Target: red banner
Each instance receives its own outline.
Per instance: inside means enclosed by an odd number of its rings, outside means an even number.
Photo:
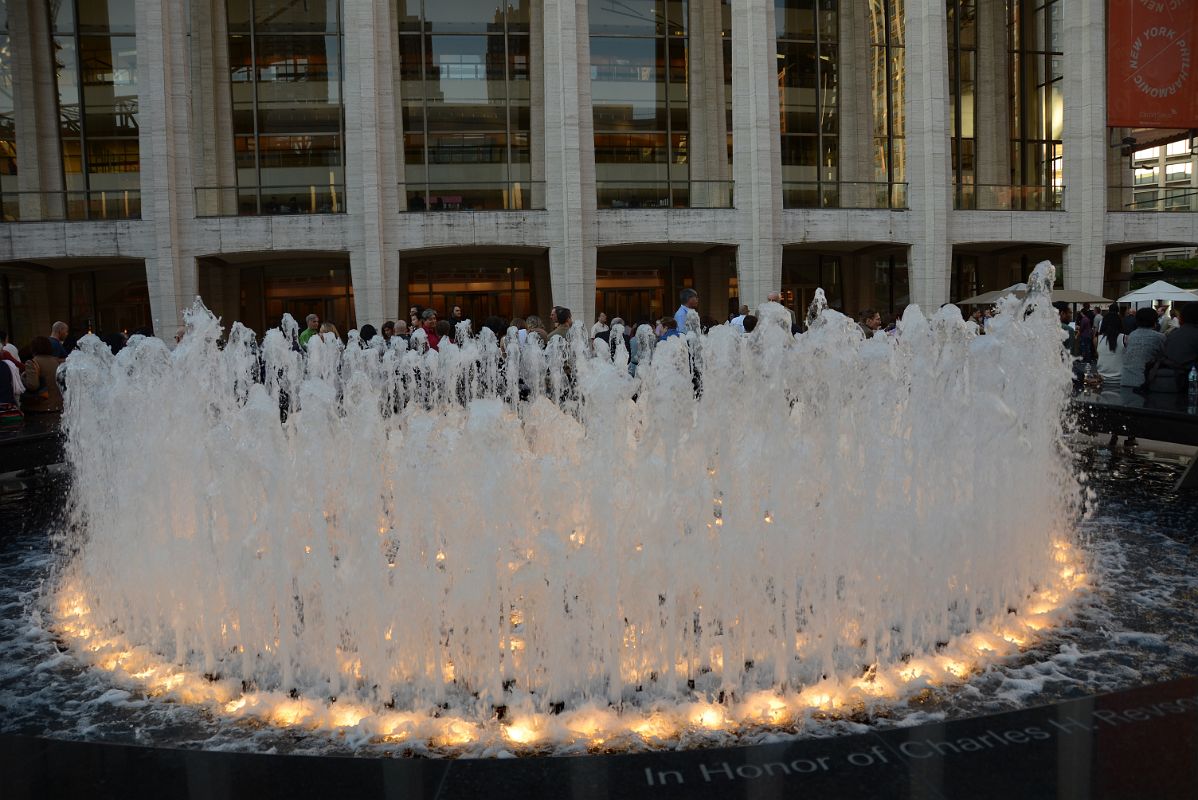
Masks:
[[[1198,45],[1198,0],[1109,0],[1107,70],[1107,123],[1112,127],[1171,128],[1198,128],[1198,80],[1195,76],[1194,50]]]

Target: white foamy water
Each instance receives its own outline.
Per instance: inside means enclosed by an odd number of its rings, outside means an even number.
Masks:
[[[219,323],[199,306],[188,316],[189,334],[173,353],[158,339],[136,339],[116,358],[92,336],[66,362],[66,411],[78,540],[58,579],[55,605],[67,636],[100,667],[174,691],[201,674],[212,687],[182,692],[232,714],[255,712],[284,724],[324,717],[330,724],[467,744],[504,709],[509,742],[596,735],[621,724],[644,737],[663,735],[652,720],[674,712],[707,729],[770,716],[793,698],[901,695],[933,669],[966,675],[973,664],[942,660],[968,638],[977,661],[1015,640],[1012,618],[1025,627],[1066,598],[1075,571],[1061,566],[1072,539],[1078,493],[1063,442],[1061,421],[1069,385],[1055,310],[1037,291],[1024,303],[1010,298],[983,338],[951,306],[929,320],[910,307],[896,336],[863,340],[855,323],[825,310],[807,334],[792,338],[785,310],[767,303],[759,329],[746,338],[726,326],[659,344],[631,379],[622,347],[613,360],[594,357],[581,334],[541,351],[507,340],[506,357],[489,333],[437,353],[313,342],[306,360],[277,329],[261,342],[235,323],[222,350]],[[1051,266],[1036,276],[1051,286]]]

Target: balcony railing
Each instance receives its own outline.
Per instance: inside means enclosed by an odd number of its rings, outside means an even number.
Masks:
[[[734,185],[732,181],[597,181],[597,208],[606,209],[734,208]]]
[[[1171,187],[1113,186],[1108,188],[1107,211],[1193,213],[1198,212],[1198,187]]]
[[[195,187],[196,217],[280,215],[345,213],[345,192],[343,184],[310,184],[306,185],[271,186],[233,186]]]
[[[907,209],[907,183],[867,182],[800,182],[786,181],[782,183],[784,208],[863,209]]]
[[[1007,211],[1059,211],[1063,209],[1064,186],[1026,185],[995,185],[969,184],[954,187],[954,208],[962,210]]]
[[[461,181],[457,182],[433,183],[405,182],[407,210],[416,212],[435,211],[502,211],[541,210],[545,209],[544,194],[544,182],[518,181],[478,182]]]
[[[90,191],[9,192],[0,193],[0,222],[14,222],[75,221],[141,219],[141,196],[138,190],[94,190]]]

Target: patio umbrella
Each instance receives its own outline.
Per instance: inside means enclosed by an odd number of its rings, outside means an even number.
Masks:
[[[1019,296],[1025,295],[1028,289],[1027,283],[1019,283],[1004,289],[990,291],[957,302],[956,305],[987,305],[995,303],[999,299],[1009,294],[1015,294]]]
[[[1118,299],[1120,303],[1149,303],[1162,300],[1183,302],[1198,300],[1198,294],[1175,286],[1164,281],[1157,281],[1149,285],[1131,292]]]
[[[1072,304],[1083,303],[1111,303],[1109,299],[1083,291],[1077,290],[1064,289],[1052,291],[1052,300],[1055,302],[1063,302]]]

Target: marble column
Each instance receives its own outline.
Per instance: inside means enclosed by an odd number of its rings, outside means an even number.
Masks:
[[[951,248],[948,237],[948,220],[952,209],[951,186],[951,149],[950,145],[947,28],[946,5],[942,2],[908,0],[905,5],[905,111],[909,212],[912,241],[909,260],[912,301],[929,315],[948,299],[950,284]]]
[[[838,149],[838,172],[841,204],[849,208],[871,205],[867,199],[875,194],[873,183],[879,180],[873,146],[875,125],[873,98],[874,84],[872,70],[866,67],[874,56],[869,27],[869,9],[867,3],[844,3],[838,7],[839,39],[838,48],[839,62],[837,71],[839,108]]]
[[[732,0],[734,161],[735,197],[738,238],[737,262],[741,303],[755,307],[766,299],[767,293],[781,286],[782,244],[781,158],[774,4],[771,0]]]
[[[1010,108],[1010,59],[1006,35],[1007,21],[1005,0],[977,0],[976,29],[976,117],[974,126],[975,140],[976,183],[981,186],[1007,186],[1011,183]],[[979,195],[988,191],[982,188]]]
[[[63,167],[59,137],[58,94],[49,19],[44,2],[37,0],[14,0],[8,4],[9,46],[11,50],[15,133],[18,176],[20,220],[27,221],[62,218],[65,212]]]
[[[234,145],[226,0],[194,0],[191,9],[191,30],[193,90],[192,107],[193,119],[204,120],[205,134],[197,138],[193,152],[192,173],[196,186],[205,188],[196,196],[197,212],[206,216],[237,214],[237,181]]]
[[[344,8],[345,91],[347,211],[352,232],[350,263],[357,319],[353,326],[369,323],[377,326],[397,315],[399,292],[399,253],[394,215],[399,206],[398,191],[399,176],[396,140],[396,113],[393,60],[395,52],[392,31],[397,28],[392,3],[369,0],[345,0]]]
[[[727,152],[727,116],[721,5],[717,0],[689,3],[688,35],[689,39],[688,88],[689,109],[688,156],[690,171],[690,201],[693,208],[726,206],[727,184],[732,178]]]
[[[544,151],[550,270],[553,297],[549,303],[570,307],[576,319],[593,319],[596,272],[596,199],[593,121],[589,69],[589,24],[585,0],[544,0],[542,47],[544,84]]]
[[[196,216],[192,176],[192,88],[188,41],[189,24],[186,0],[136,0],[139,98],[141,211],[143,220],[149,223],[151,243],[145,261],[153,326],[160,335],[172,330],[181,322],[181,312],[190,306],[198,291],[195,255],[182,251],[183,227]]]
[[[1066,288],[1098,293],[1102,290],[1105,259],[1106,174],[1108,157],[1106,117],[1105,22],[1105,5],[1087,0],[1063,0],[1064,45],[1063,68],[1065,213],[1068,220],[1064,261],[1064,284]]]

